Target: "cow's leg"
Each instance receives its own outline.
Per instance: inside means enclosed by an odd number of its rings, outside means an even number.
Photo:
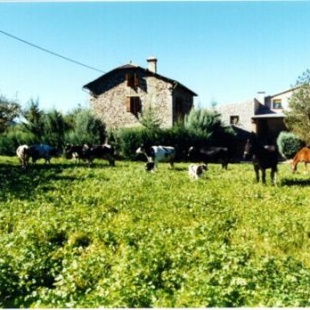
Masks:
[[[273,185],[277,185],[276,184],[277,179],[276,181],[277,174],[276,173],[276,169],[271,169],[271,180]]]
[[[265,184],[266,184],[266,170],[264,169],[262,169],[262,183]]]
[[[227,170],[228,166],[228,162],[222,162],[222,169],[223,169]]]
[[[115,165],[115,160],[113,156],[109,154],[107,154],[106,157],[109,162],[109,165],[112,167],[116,166]]]
[[[256,166],[254,166],[254,169],[256,177],[256,181],[259,182],[260,177],[259,176],[259,168]]]
[[[28,165],[29,163],[29,158],[27,155],[23,158],[22,162],[22,166],[24,170]]]
[[[155,172],[158,168],[158,161],[155,161],[154,170]]]

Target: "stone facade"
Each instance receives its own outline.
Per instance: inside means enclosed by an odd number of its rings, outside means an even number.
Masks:
[[[115,69],[84,86],[84,88],[90,90],[90,105],[93,112],[104,121],[108,128],[113,129],[125,127],[141,126],[138,120],[139,116],[151,108],[155,114],[157,119],[161,120],[161,127],[171,127],[179,118],[183,118],[190,111],[193,106],[193,98],[196,94],[178,82],[160,75],[153,71],[157,69],[151,60],[152,70],[146,69],[130,64]]]
[[[243,130],[251,132],[251,131],[255,131],[255,126],[252,120],[252,116],[256,114],[256,113],[259,108],[259,102],[255,99],[249,100],[241,103],[235,104],[231,104],[223,106],[219,106],[216,110],[220,113],[222,117],[222,121],[227,125],[233,125],[238,127]]]

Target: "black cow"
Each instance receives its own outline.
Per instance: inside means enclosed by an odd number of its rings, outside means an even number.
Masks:
[[[98,145],[91,145],[86,144],[82,145],[67,145],[65,149],[65,157],[68,159],[74,158],[78,160],[82,160],[87,162],[90,166],[92,164],[93,160],[97,158],[100,159],[105,159],[109,161],[109,165],[111,166],[115,166],[115,160],[114,156],[115,150],[112,146],[108,144]]]
[[[230,156],[229,149],[226,147],[199,147],[191,146],[188,151],[188,152],[187,156],[189,161],[196,162],[202,162],[206,164],[211,163],[219,163],[221,164],[223,169],[227,169],[228,168],[228,164],[230,161]]]

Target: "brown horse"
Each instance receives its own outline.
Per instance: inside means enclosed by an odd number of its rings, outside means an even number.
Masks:
[[[292,166],[292,170],[294,173],[297,169],[297,166],[299,162],[303,162],[304,164],[305,171],[308,172],[307,165],[307,163],[310,163],[310,150],[308,147],[304,147],[298,151],[294,157],[292,161],[291,168]]]

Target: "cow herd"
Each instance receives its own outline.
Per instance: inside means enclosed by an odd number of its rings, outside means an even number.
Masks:
[[[115,148],[111,145],[106,143],[101,145],[68,145],[62,150],[46,145],[22,145],[17,148],[16,153],[22,168],[26,169],[31,160],[34,165],[38,159],[44,159],[46,164],[50,164],[51,157],[59,157],[63,154],[66,159],[73,159],[77,162],[84,161],[90,166],[95,159],[106,159],[111,167],[115,166]],[[263,145],[258,139],[257,135],[253,133],[250,136],[245,145],[243,157],[243,160],[252,159],[256,180],[266,183],[266,170],[271,169],[271,180],[273,184],[276,184],[277,167],[279,158],[278,150],[276,145]],[[194,179],[199,179],[208,168],[208,163],[217,163],[221,164],[223,169],[227,169],[229,163],[234,161],[232,154],[227,147],[202,146],[191,146],[186,152],[186,161],[191,163],[188,168],[189,176]],[[158,168],[158,162],[168,162],[173,169],[176,158],[176,148],[172,146],[151,145],[141,144],[136,151],[136,156],[143,154],[146,160],[145,170],[149,172],[155,172]],[[310,163],[310,150],[307,146],[298,151],[292,161],[292,171],[296,172],[298,163],[303,162],[307,172],[307,163]]]
[[[46,164],[50,164],[51,158],[54,157],[59,157],[63,154],[66,159],[73,159],[77,162],[83,161],[90,165],[93,163],[94,159],[104,159],[108,161],[110,166],[115,166],[115,151],[114,147],[108,144],[98,145],[90,145],[86,144],[82,145],[66,145],[63,151],[47,145],[41,144],[39,145],[22,145],[17,148],[16,153],[22,168],[25,169],[29,165],[31,160],[33,164],[40,159],[44,159]],[[187,160],[193,162],[189,167],[189,175],[195,179],[199,178],[207,169],[207,163],[221,163],[223,168],[227,169],[228,164],[230,160],[228,149],[223,147],[207,147],[200,148],[192,146],[187,152]],[[171,168],[173,168],[176,157],[176,149],[171,146],[150,146],[142,145],[136,149],[136,155],[143,154],[146,158],[145,171],[155,172],[158,167],[158,162],[165,162],[170,164]],[[201,163],[199,164],[192,164],[194,163]]]

